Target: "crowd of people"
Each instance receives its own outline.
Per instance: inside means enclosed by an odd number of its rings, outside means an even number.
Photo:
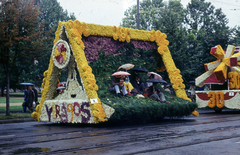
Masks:
[[[28,107],[29,112],[33,112],[33,108],[38,104],[38,94],[37,90],[36,90],[34,85],[30,86],[25,86],[24,93],[24,101],[22,105],[23,107],[23,112],[25,113]]]
[[[139,75],[138,75],[135,73],[132,75],[131,82],[129,76],[122,75],[114,76],[112,78],[111,85],[109,89],[111,91],[115,93],[119,98],[132,96],[136,95],[140,95],[139,94],[145,97],[148,97],[153,98],[162,103],[166,103],[166,99],[164,93],[160,91],[161,90],[157,87],[157,83],[155,82],[145,82],[141,81]],[[165,91],[171,94],[172,92],[170,89],[170,85],[166,85],[165,87]],[[153,79],[155,75],[153,74],[152,73],[149,77],[149,79]],[[128,71],[124,69],[120,69],[120,71],[122,71],[126,72]]]

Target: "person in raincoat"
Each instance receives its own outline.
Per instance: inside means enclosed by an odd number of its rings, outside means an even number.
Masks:
[[[35,100],[35,94],[33,90],[32,91],[32,86],[29,86],[29,89],[28,89],[26,97],[27,97],[27,106],[29,110],[29,112],[33,112],[33,103]]]
[[[26,111],[27,105],[27,94],[28,88],[29,87],[25,86],[24,93],[24,101],[22,105],[23,109],[23,113],[27,112]]]

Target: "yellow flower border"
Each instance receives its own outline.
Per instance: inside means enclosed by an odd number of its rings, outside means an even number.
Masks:
[[[123,41],[130,42],[130,40],[150,41],[156,43],[158,47],[157,51],[162,57],[164,64],[169,75],[169,78],[178,97],[191,101],[187,96],[185,90],[185,85],[181,82],[183,82],[182,76],[180,74],[180,70],[176,68],[175,64],[173,60],[170,52],[168,48],[169,43],[166,39],[167,35],[158,30],[159,31],[147,31],[135,29],[131,29],[122,27],[110,26],[105,26],[94,24],[88,24],[77,20],[73,21],[69,20],[71,21],[65,22],[60,22],[57,31],[56,30],[54,44],[60,39],[60,36],[62,25],[64,25],[66,29],[67,33],[73,52],[74,56],[76,60],[79,73],[83,81],[83,84],[89,99],[93,98],[97,98],[99,103],[90,104],[91,110],[92,108],[95,123],[106,121],[106,115],[102,107],[101,101],[98,97],[97,93],[98,87],[96,84],[95,76],[92,73],[92,68],[88,64],[84,51],[85,47],[82,38],[83,34],[85,37],[92,36],[110,37],[117,41]],[[43,87],[42,94],[42,98],[40,104],[36,107],[36,111],[31,115],[34,119],[39,121],[41,110],[43,104],[46,99],[50,84],[50,80],[53,69],[53,62],[50,58],[49,69],[44,73],[44,77],[42,87]],[[196,115],[196,110],[191,114]]]

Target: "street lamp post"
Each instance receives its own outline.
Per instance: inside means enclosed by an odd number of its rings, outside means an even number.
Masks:
[[[139,0],[137,0],[137,29],[140,29],[139,18]]]

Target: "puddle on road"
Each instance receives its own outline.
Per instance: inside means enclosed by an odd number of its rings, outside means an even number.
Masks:
[[[28,153],[35,153],[46,152],[52,150],[49,148],[26,148],[22,149],[18,149],[13,152],[13,154],[17,154]]]

